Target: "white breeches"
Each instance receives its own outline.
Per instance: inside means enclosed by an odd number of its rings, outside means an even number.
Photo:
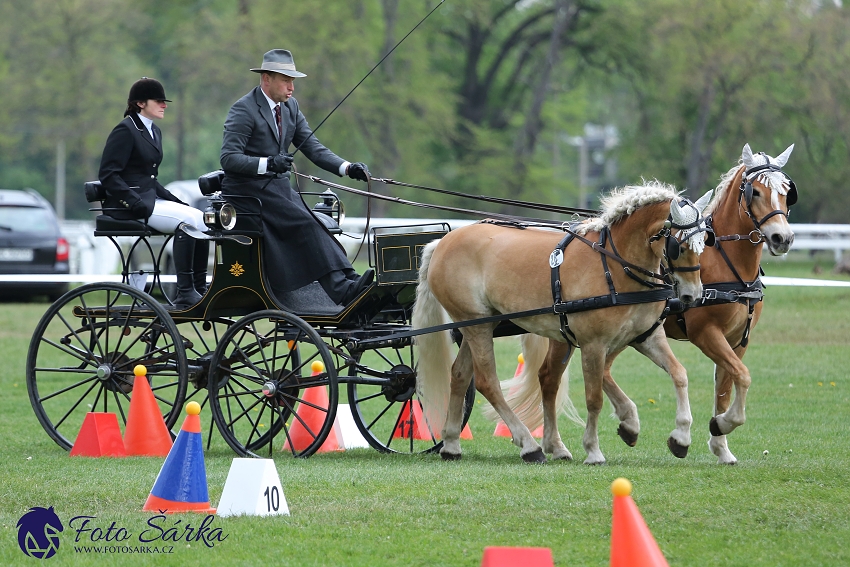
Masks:
[[[186,223],[202,231],[208,230],[203,221],[203,213],[199,210],[190,206],[171,201],[157,198],[155,202],[153,212],[147,221],[148,225],[152,228],[163,233],[172,234],[181,223]]]

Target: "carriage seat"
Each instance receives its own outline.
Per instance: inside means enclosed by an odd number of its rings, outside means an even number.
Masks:
[[[143,222],[135,219],[125,220],[116,219],[106,214],[99,214],[95,220],[95,236],[136,236],[147,237],[155,235],[160,235],[161,233],[153,229]],[[92,211],[103,211],[102,203],[107,198],[107,194],[100,181],[88,181],[84,185],[85,194],[87,202],[92,203],[97,202],[101,203],[101,209],[89,209]]]

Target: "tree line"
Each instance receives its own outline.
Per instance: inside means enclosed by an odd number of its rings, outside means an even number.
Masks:
[[[585,191],[657,177],[698,197],[738,160],[744,143],[775,156],[791,143],[797,144],[786,170],[801,191],[793,222],[850,222],[850,196],[844,188],[850,145],[850,40],[848,11],[836,0],[447,0],[336,110],[316,136],[344,159],[367,162],[374,176],[465,192],[576,206]],[[162,122],[165,152],[160,180],[190,179],[218,167],[222,127],[229,106],[258,83],[252,72],[269,48],[288,48],[306,77],[295,81],[295,95],[314,128],[387,52],[437,4],[439,0],[153,0],[140,4],[122,0],[5,0],[0,7],[0,188],[34,187],[51,199],[56,182],[57,148],[66,148],[67,217],[89,217],[81,183],[96,178],[102,147],[110,130],[122,117],[130,84],[143,75],[162,80],[171,103]],[[617,144],[596,156],[617,167],[601,182],[583,188],[576,142],[590,123],[615,128]],[[521,214],[525,211],[377,183],[372,190],[404,199]],[[374,201],[371,213],[413,217],[421,213],[399,205]],[[295,159],[299,171],[339,181],[300,156]],[[343,196],[350,214],[364,214],[366,205],[361,197]]]

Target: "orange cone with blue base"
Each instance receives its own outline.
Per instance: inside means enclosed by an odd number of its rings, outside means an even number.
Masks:
[[[618,478],[611,484],[611,490],[614,495],[613,506],[613,517],[611,539],[611,567],[669,567],[668,564],[631,496],[632,483],[624,478]]]
[[[162,467],[143,509],[147,511],[166,513],[194,512],[215,514],[215,509],[210,507],[203,452],[200,416],[201,406],[193,400],[186,405],[186,417],[179,433]]]

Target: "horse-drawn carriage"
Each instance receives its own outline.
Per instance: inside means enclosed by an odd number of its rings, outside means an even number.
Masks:
[[[354,422],[370,445],[383,452],[432,452],[440,443],[438,434],[421,435],[422,427],[410,432],[420,411],[415,390],[415,358],[411,337],[393,337],[408,328],[417,279],[418,257],[424,245],[450,230],[445,224],[372,229],[369,261],[376,271],[376,281],[346,306],[335,305],[317,283],[277,297],[271,292],[263,270],[261,221],[249,214],[236,216],[231,202],[239,196],[222,195],[208,177],[200,182],[211,203],[205,219],[210,230],[190,235],[215,242],[214,276],[200,303],[179,311],[168,305],[167,286],[162,285],[158,258],[147,240],[157,232],[138,220],[116,220],[104,214],[97,216],[95,235],[111,239],[121,252],[119,237],[134,238],[129,254],[121,254],[124,283],[94,283],[75,288],[50,306],[35,330],[28,356],[27,379],[30,399],[41,425],[62,448],[71,449],[86,412],[114,412],[126,423],[133,386],[135,365],[143,364],[167,427],[173,428],[186,401],[196,400],[209,407],[219,432],[230,447],[241,456],[274,454],[282,449],[295,456],[308,457],[320,447],[333,427],[341,392],[346,392]],[[339,207],[335,194],[321,194],[316,215],[336,233]],[[148,254],[154,267],[151,274],[130,273],[132,254]],[[86,184],[86,196],[92,203],[105,198],[97,182]],[[147,287],[139,289],[126,283],[140,277]],[[167,301],[164,306],[147,292],[159,291]],[[474,387],[469,388],[467,417],[471,409]],[[320,211],[337,212],[334,219]]]
[[[554,419],[561,372],[575,347],[582,347],[588,414],[584,443],[589,463],[603,462],[596,430],[603,392],[616,393],[621,437],[632,445],[638,436],[637,417],[609,375],[612,361],[628,345],[643,341],[656,356],[673,358],[661,327],[679,302],[706,302],[700,282],[699,254],[705,242],[715,244],[709,220],[701,215],[712,194],[695,204],[681,198],[675,189],[658,183],[632,187],[614,195],[601,216],[577,225],[506,219],[452,231],[444,224],[372,229],[368,258],[377,280],[344,307],[332,302],[317,283],[277,297],[272,294],[263,270],[263,237],[259,215],[236,215],[230,201],[241,197],[221,194],[212,183],[205,191],[213,204],[204,216],[209,231],[189,231],[189,235],[215,241],[214,277],[200,302],[183,310],[167,309],[145,291],[123,283],[94,283],[71,290],[50,307],[36,328],[28,353],[27,382],[31,401],[41,425],[62,448],[70,449],[87,411],[114,411],[126,423],[136,364],[143,364],[167,427],[174,427],[184,403],[192,398],[209,407],[216,427],[227,444],[240,456],[288,454],[305,458],[320,449],[334,425],[342,389],[346,393],[355,424],[370,445],[382,452],[420,453],[440,450],[444,458],[460,458],[458,435],[470,416],[476,385],[510,428],[524,460],[540,462],[548,452],[557,458],[572,458],[560,439]],[[557,342],[543,368],[541,354],[530,371],[541,368],[539,385],[546,425],[542,449],[502,397],[493,366],[492,337],[529,332]],[[755,219],[753,187],[796,199],[796,190],[781,171],[791,148],[778,161],[747,165],[754,178],[748,181],[743,168],[734,168],[741,187],[738,201],[759,230],[758,245],[765,237],[758,225],[787,226],[787,206]],[[687,402],[687,378],[674,377],[679,403],[676,427],[668,444],[675,456],[684,456],[690,443],[690,411]],[[154,232],[138,221],[117,221],[101,214],[95,234],[113,239],[128,235],[153,256],[146,241]],[[447,346],[449,330],[460,349],[453,367]],[[324,193],[319,208],[340,211],[336,198]],[[772,228],[770,245],[789,247],[790,241]],[[754,177],[764,171],[779,177],[770,187]],[[90,202],[103,199],[95,184],[86,188]],[[162,289],[155,260],[152,286]],[[128,282],[130,257],[123,258],[123,275]],[[715,439],[731,430],[712,425]],[[772,208],[769,199],[759,199],[758,210]],[[747,301],[751,317],[759,298]],[[739,289],[732,296],[726,303],[739,304]],[[741,241],[740,233],[716,239]],[[322,222],[333,229],[339,226],[329,217]],[[413,349],[416,335],[422,354]]]

